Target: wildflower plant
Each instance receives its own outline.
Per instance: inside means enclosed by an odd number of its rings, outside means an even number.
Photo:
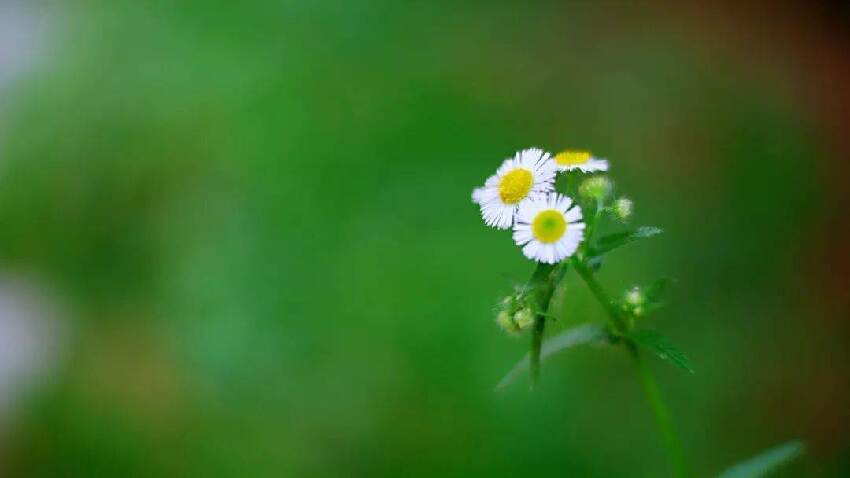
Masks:
[[[523,373],[530,372],[532,388],[538,385],[542,360],[567,348],[587,343],[600,342],[623,348],[633,360],[676,476],[691,476],[677,433],[654,376],[645,359],[645,355],[652,355],[669,362],[691,374],[695,373],[690,360],[659,332],[645,325],[648,316],[662,307],[670,281],[663,278],[645,286],[632,286],[617,296],[611,295],[596,278],[607,254],[625,245],[658,235],[663,231],[656,227],[629,227],[635,207],[631,199],[616,196],[613,182],[608,178],[609,162],[586,151],[564,151],[553,156],[537,147],[517,152],[514,157],[506,159],[482,187],[472,190],[472,200],[479,208],[485,224],[500,230],[512,229],[512,238],[524,256],[537,264],[529,280],[499,302],[496,312],[496,324],[510,335],[530,334],[530,352],[497,384],[497,390],[507,386]],[[566,330],[543,341],[548,320],[557,320],[549,312],[554,293],[570,270],[574,271],[584,282],[607,315],[606,324],[586,323]],[[761,476],[799,455],[803,447],[799,442],[793,441],[763,453],[720,474],[723,478]],[[606,222],[620,225],[621,231],[604,235],[598,232]]]

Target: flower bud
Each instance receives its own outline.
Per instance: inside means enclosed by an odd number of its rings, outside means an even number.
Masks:
[[[520,332],[520,328],[518,327],[514,317],[519,305],[518,300],[516,295],[508,295],[501,300],[497,308],[496,322],[504,331],[512,335],[516,335]]]
[[[505,310],[501,310],[497,315],[496,320],[497,324],[506,332],[512,335],[518,334],[521,330],[517,326],[512,316],[509,311]]]
[[[632,313],[636,316],[640,316],[643,312],[643,306],[645,302],[645,296],[643,292],[639,287],[636,286],[626,291],[624,298],[624,308]]]
[[[579,193],[585,200],[597,202],[604,202],[610,195],[613,189],[613,183],[605,176],[594,176],[583,181],[579,187]]]
[[[611,210],[615,218],[623,222],[627,221],[633,213],[633,203],[630,199],[626,198],[619,198],[612,204]]]
[[[530,309],[526,307],[519,310],[514,316],[514,321],[517,327],[521,330],[525,330],[534,325],[535,315]]]
[[[626,291],[625,296],[625,302],[630,305],[635,306],[642,305],[644,299],[643,294],[639,287],[636,286]]]

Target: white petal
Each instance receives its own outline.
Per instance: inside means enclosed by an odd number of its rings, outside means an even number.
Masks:
[[[514,229],[513,238],[516,244],[521,245],[525,244],[533,240],[533,234],[529,225],[525,224],[517,224]]]
[[[526,257],[533,260],[538,260],[538,255],[540,248],[540,243],[536,241],[532,241],[523,247],[523,252]]]
[[[568,222],[572,223],[576,221],[581,221],[582,217],[581,209],[577,206],[566,212],[565,216]]]

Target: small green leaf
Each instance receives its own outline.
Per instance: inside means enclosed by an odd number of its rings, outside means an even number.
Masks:
[[[673,282],[669,279],[659,279],[643,289],[644,302],[643,309],[644,313],[652,312],[661,308],[665,305],[665,301],[669,287]]]
[[[545,341],[542,346],[541,353],[541,361],[545,360],[551,356],[559,352],[571,347],[601,340],[607,337],[607,333],[606,329],[603,325],[595,324],[584,324],[567,330]],[[517,363],[503,379],[499,383],[496,387],[497,391],[502,389],[511,383],[518,377],[529,370],[529,357],[527,353],[521,361]]]
[[[596,256],[604,254],[624,245],[640,239],[647,238],[660,234],[662,230],[656,227],[643,226],[631,231],[622,232],[613,234],[600,238],[593,249],[591,255]]]
[[[718,478],[753,478],[762,477],[769,473],[799,457],[803,453],[805,446],[800,440],[794,440],[768,450],[746,461],[740,463],[730,468],[718,475]]]
[[[661,334],[653,330],[645,330],[635,332],[629,336],[637,344],[650,350],[663,360],[667,360],[692,374],[694,371],[689,359],[681,352],[677,349]]]

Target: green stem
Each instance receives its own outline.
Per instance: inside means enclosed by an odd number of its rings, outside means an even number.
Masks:
[[[530,365],[531,383],[532,389],[536,388],[539,382],[542,342],[543,335],[545,328],[545,318],[540,315],[536,315],[532,333],[532,341],[530,355]]]
[[[662,398],[654,375],[642,358],[636,345],[630,341],[626,341],[630,354],[636,362],[642,386],[653,412],[657,427],[662,435],[664,443],[673,465],[676,477],[685,477],[689,475],[687,466],[679,439],[672,422],[671,417]],[[582,260],[575,256],[571,259],[573,265],[580,277],[584,280],[596,299],[605,309],[618,333],[625,334],[629,331],[625,318],[616,304],[608,295]]]
[[[666,448],[671,458],[675,476],[682,478],[689,476],[688,469],[680,441],[673,425],[670,414],[661,396],[655,377],[648,365],[642,358],[637,347],[634,343],[628,343],[629,353],[634,359],[637,366],[641,384],[654,414],[657,427],[662,436]]]
[[[619,333],[624,334],[627,332],[626,322],[616,304],[613,300],[611,300],[601,285],[595,278],[593,274],[583,261],[576,256],[573,256],[572,263],[577,272],[587,285],[596,299],[606,310]]]
[[[592,215],[588,215],[586,222],[586,237],[588,240],[592,237],[595,230],[595,227],[598,221],[599,217],[599,209],[600,207],[598,201]]]
[[[544,313],[548,312],[549,303],[553,294],[555,285],[552,280],[553,273],[557,275],[554,266],[546,264],[539,263],[531,279],[530,286],[537,302],[538,311]],[[542,343],[546,320],[544,315],[537,313],[535,317],[532,333],[532,340],[530,352],[530,366],[531,382],[532,388],[535,388],[539,382]]]

